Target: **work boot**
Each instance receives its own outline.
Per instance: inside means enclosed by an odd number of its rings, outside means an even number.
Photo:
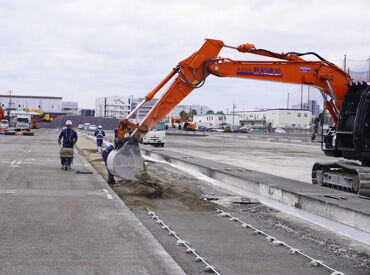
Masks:
[[[115,182],[115,180],[108,182],[109,185],[115,187],[120,186],[120,184]]]

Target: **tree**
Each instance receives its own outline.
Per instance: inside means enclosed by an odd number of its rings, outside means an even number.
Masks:
[[[214,114],[214,111],[212,110],[210,110],[206,112],[207,116],[209,114]]]
[[[181,118],[185,120],[188,120],[188,116],[190,116],[183,110],[182,110],[179,115],[180,115]]]
[[[222,111],[217,111],[217,113],[215,114],[224,115],[224,112]]]
[[[193,109],[189,112],[188,117],[192,122],[193,120],[193,118],[196,114],[197,116],[197,111],[194,109]]]

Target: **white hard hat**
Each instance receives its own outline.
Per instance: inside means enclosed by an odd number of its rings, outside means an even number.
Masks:
[[[72,125],[72,121],[71,120],[67,120],[65,125]]]
[[[102,126],[100,125],[99,124],[98,129],[102,129]]]

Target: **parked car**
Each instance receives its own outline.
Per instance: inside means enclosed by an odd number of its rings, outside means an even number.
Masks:
[[[213,130],[216,132],[224,132],[224,128],[222,127],[220,128],[214,128]]]
[[[89,130],[90,124],[91,123],[85,123],[84,126],[84,130]]]
[[[84,125],[83,124],[79,124],[78,127],[79,130],[84,130]]]
[[[97,130],[97,126],[95,125],[90,125],[89,128],[90,131],[96,131]]]
[[[285,134],[286,132],[284,129],[280,128],[276,128],[275,131],[275,133],[280,134]]]
[[[9,128],[9,124],[8,120],[3,119],[3,120],[0,121],[0,128],[8,129]]]

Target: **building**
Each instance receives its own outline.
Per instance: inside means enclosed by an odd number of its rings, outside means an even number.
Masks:
[[[101,97],[96,99],[95,110],[95,116],[98,117],[104,117],[123,118],[127,116],[131,110],[131,106],[133,99],[131,95],[131,97],[119,96],[108,96],[106,97]]]
[[[136,120],[141,121],[152,108],[156,103],[159,100],[156,98],[154,98],[150,101],[145,103],[138,111],[133,117],[133,119],[138,119]],[[137,106],[138,104],[144,100],[144,98],[133,98],[131,106],[131,110],[134,110]]]
[[[194,110],[197,112],[197,115],[204,115],[210,110],[208,106],[198,105],[177,105],[170,113],[170,117],[179,118],[182,111],[184,111],[188,113]]]
[[[79,114],[78,107],[78,102],[62,102],[62,112],[63,114],[72,115],[77,115]]]
[[[317,117],[320,113],[320,106],[317,102],[317,100],[309,100],[308,102],[302,103],[302,107],[300,103],[292,105],[292,109],[296,109],[309,110],[312,114],[313,117]]]
[[[193,118],[193,122],[196,126],[197,128],[201,126],[203,126],[215,128],[219,128],[227,126],[233,126],[233,116],[234,118],[234,126],[238,126],[239,124],[239,115],[235,113],[235,115],[231,114],[213,114],[195,115]]]
[[[131,95],[130,97],[120,96],[112,96],[97,98],[95,108],[95,117],[112,117],[120,119],[126,117],[131,111],[135,109],[137,105],[145,99],[143,98],[135,98]],[[154,98],[150,101],[145,103],[132,118],[138,122],[142,120],[152,108],[158,100],[157,98]]]
[[[307,110],[295,109],[264,109],[266,110],[241,111],[235,112],[238,114],[241,127],[242,126],[250,126],[254,128],[291,128],[304,129],[310,127],[312,120],[312,116],[311,112]]]
[[[33,96],[11,95],[0,95],[0,105],[4,110],[8,112],[9,110],[14,111],[22,111],[26,109],[35,109],[48,114],[63,114],[62,107],[62,97],[40,96]]]
[[[81,116],[85,116],[94,117],[95,115],[95,110],[93,109],[81,109],[80,112]]]

